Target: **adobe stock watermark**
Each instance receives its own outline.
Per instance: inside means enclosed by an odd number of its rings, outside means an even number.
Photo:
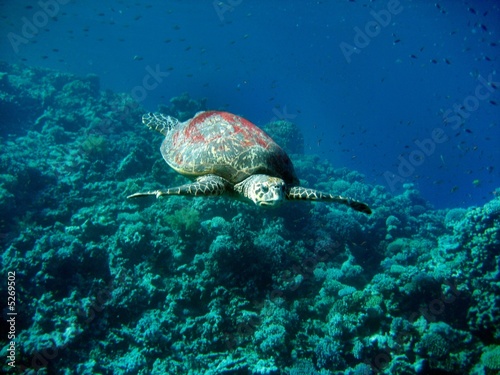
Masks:
[[[275,107],[271,110],[274,115],[270,121],[272,122],[282,120],[286,121],[295,119],[298,115],[293,113],[288,113],[287,106],[285,105],[284,104],[283,108],[279,107]]]
[[[444,143],[450,139],[443,128],[437,127],[431,131],[430,137],[420,140],[418,139],[414,141],[415,147],[406,158],[400,155],[398,161],[397,173],[389,171],[385,171],[383,175],[391,191],[394,192],[397,184],[403,184],[415,172],[416,168],[422,165],[426,159],[435,153],[438,145]],[[462,125],[465,119],[469,118],[472,112],[476,111],[480,107],[480,103],[488,99],[495,90],[500,84],[500,82],[493,81],[493,75],[491,72],[486,80],[482,75],[477,76],[479,82],[475,88],[474,94],[468,96],[460,103],[455,103],[452,108],[446,110],[443,114],[443,122],[453,130],[459,129]]]
[[[133,88],[130,93],[133,99],[138,103],[142,102],[146,99],[148,91],[153,91],[163,82],[164,78],[168,77],[170,73],[169,72],[161,71],[159,64],[156,64],[154,70],[149,64],[145,69],[147,73],[142,80],[142,85],[138,85]]]
[[[456,284],[445,280],[444,283],[447,287],[447,293],[442,293],[440,297],[434,299],[427,304],[420,307],[417,312],[413,312],[408,318],[409,323],[412,324],[418,320],[421,315],[429,322],[433,322],[437,321],[437,317],[445,312],[446,306],[455,302],[457,298],[461,293],[457,288]],[[394,355],[387,347],[378,352],[372,359],[365,358],[363,362],[370,366],[375,373],[383,372],[393,359]],[[407,330],[403,330],[398,333],[394,340],[399,346],[402,346],[411,339],[411,332]]]
[[[354,54],[358,54],[371,43],[371,40],[379,35],[383,28],[387,27],[390,23],[394,15],[400,14],[403,10],[403,8],[399,0],[389,0],[385,9],[379,11],[371,10],[370,13],[373,19],[367,22],[362,30],[359,26],[354,27],[355,34],[353,40],[353,45],[343,41],[338,45],[344,57],[349,64],[352,60],[351,56]]]
[[[168,71],[162,71],[159,64],[156,64],[154,68],[148,65],[145,68],[146,73],[142,79],[141,84],[133,87],[130,91],[131,100],[124,99],[115,101],[111,104],[111,110],[114,114],[113,119],[108,117],[101,119],[97,125],[91,129],[86,135],[86,139],[91,141],[90,137],[104,137],[115,132],[115,122],[121,122],[129,118],[131,113],[147,98],[148,93],[156,89],[170,74]],[[51,165],[56,175],[63,177],[78,171],[83,160],[81,158],[75,161],[72,151],[75,147],[71,144],[62,149],[61,161]],[[78,154],[84,158],[90,156],[89,150],[84,147],[85,140],[78,145]]]
[[[45,1],[38,1],[37,3],[40,8],[32,15],[30,20],[26,17],[21,17],[22,24],[20,34],[10,32],[7,34],[7,38],[12,48],[17,55],[20,45],[24,44],[28,44],[30,40],[34,38],[40,31],[40,29],[45,27],[48,23],[50,18],[55,18],[60,10],[60,5],[66,5],[70,0],[47,0]]]
[[[315,254],[307,257],[299,264],[294,264],[291,269],[286,269],[283,274],[283,282],[287,285],[282,288],[273,289],[269,294],[269,298],[262,301],[254,301],[252,305],[257,310],[261,310],[268,304],[277,303],[279,299],[286,299],[285,292],[293,292],[300,288],[306,280],[310,280],[314,278],[314,271],[317,267],[319,263],[324,262],[341,248],[342,244],[337,240],[333,240],[323,249],[324,255]],[[257,330],[262,322],[260,317],[256,316],[252,316],[248,320],[238,324],[234,333],[228,332],[224,332],[225,336],[224,340],[227,348],[231,350],[235,349],[239,341],[246,339],[253,335]]]
[[[237,6],[238,6],[244,1],[242,0],[213,0],[212,4],[216,13],[218,17],[221,22],[224,22],[225,18],[224,14],[228,12],[233,12]]]

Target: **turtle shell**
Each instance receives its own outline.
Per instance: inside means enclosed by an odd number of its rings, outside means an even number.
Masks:
[[[281,178],[288,184],[297,184],[298,180],[292,163],[285,151],[274,142],[271,137],[258,127],[242,117],[225,112],[215,111],[199,112],[194,118],[178,124],[167,134],[161,146],[161,153],[164,159],[174,170],[183,175],[193,178],[208,174],[214,174],[224,178],[233,184],[238,183],[250,176],[256,174],[264,174]]]

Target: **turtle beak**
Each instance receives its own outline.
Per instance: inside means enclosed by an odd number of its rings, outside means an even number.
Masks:
[[[277,207],[283,203],[285,196],[285,185],[282,180],[274,182],[265,182],[261,184],[256,188],[255,197],[254,203],[261,207]]]

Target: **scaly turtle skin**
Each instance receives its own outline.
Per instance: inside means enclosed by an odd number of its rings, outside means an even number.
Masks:
[[[128,198],[140,197],[153,195],[157,197],[165,195],[216,196],[225,194],[249,200],[260,206],[277,206],[285,200],[312,200],[329,201],[344,204],[358,211],[368,214],[372,211],[367,205],[347,197],[337,196],[312,189],[301,187],[290,158],[265,132],[244,118],[226,112],[214,111],[198,112],[194,118],[181,123],[175,118],[158,113],[150,113],[143,115],[142,122],[165,136],[160,150],[165,161],[177,172],[195,180],[191,183],[168,189],[132,194]]]

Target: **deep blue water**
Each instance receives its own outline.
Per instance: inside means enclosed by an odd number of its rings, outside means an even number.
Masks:
[[[497,1],[287,1],[222,0],[218,1],[168,1],[69,2],[60,0],[51,19],[40,16],[41,4],[30,1],[3,1],[1,5],[1,58],[10,62],[50,68],[82,75],[94,73],[100,77],[103,88],[133,94],[150,110],[185,91],[195,98],[207,97],[209,108],[223,108],[241,115],[261,126],[278,116],[296,122],[306,135],[306,151],[331,161],[335,167],[347,167],[365,173],[366,181],[378,183],[397,193],[404,182],[414,182],[424,197],[438,207],[481,205],[491,199],[499,181],[498,152],[500,108],[498,64],[500,13]],[[148,80],[150,91],[137,90],[151,69],[159,72],[158,82]],[[357,42],[357,51],[347,56],[341,47],[354,48]],[[358,29],[372,36],[359,36]],[[420,150],[418,143],[425,145],[425,153]],[[25,39],[13,41],[13,34]],[[34,22],[34,31],[25,25]]]

